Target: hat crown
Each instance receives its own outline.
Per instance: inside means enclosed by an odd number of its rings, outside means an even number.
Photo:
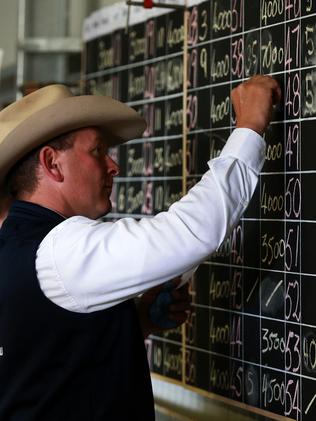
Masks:
[[[65,86],[56,84],[41,88],[24,97],[3,109],[0,113],[0,142],[22,122],[32,115],[45,108],[65,98],[73,96],[70,90]]]

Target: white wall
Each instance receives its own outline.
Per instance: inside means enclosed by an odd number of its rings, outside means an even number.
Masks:
[[[4,52],[3,57],[3,68],[9,67],[15,65],[16,61],[16,53],[17,33],[18,11],[18,0],[1,0],[0,5],[0,49],[3,49]]]
[[[26,36],[47,38],[68,36],[66,37],[81,38],[83,20],[91,11],[95,10],[99,7],[96,0],[25,0],[27,13],[26,18]],[[0,0],[0,49],[2,57],[0,61],[0,108],[15,99],[16,93],[17,42],[18,32],[18,6],[19,0]],[[43,56],[40,65],[38,64],[40,56],[32,57],[26,62],[26,75],[31,75],[30,80],[40,81],[47,76],[48,78],[47,69],[54,71],[50,63],[53,60],[56,65],[58,64],[53,55],[47,59],[47,64]],[[67,5],[69,12],[64,13]],[[36,72],[32,72],[35,68]],[[49,77],[53,80],[53,76]]]
[[[32,35],[41,36],[52,36],[57,35],[61,36],[63,31],[66,31],[69,36],[73,37],[80,36],[83,18],[93,11],[116,2],[119,0],[68,0],[70,5],[71,15],[69,21],[68,28],[65,27],[65,22],[56,22],[52,11],[61,6],[63,0],[26,0],[31,6],[32,14],[30,21],[29,29]],[[0,47],[4,52],[3,57],[2,68],[5,68],[16,65],[17,38],[18,22],[18,0],[0,0]]]

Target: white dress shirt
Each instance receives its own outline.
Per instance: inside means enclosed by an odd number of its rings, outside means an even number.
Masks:
[[[237,223],[248,204],[255,189],[260,171],[264,162],[265,152],[265,143],[259,135],[250,129],[235,129],[229,138],[219,157],[208,162],[209,169],[198,183],[180,200],[172,205],[167,212],[162,212],[151,218],[144,218],[138,221],[132,218],[124,218],[114,222],[105,222],[80,216],[75,216],[67,219],[51,230],[41,243],[37,252],[36,263],[37,274],[41,289],[48,298],[56,304],[70,311],[86,313],[108,308],[142,293],[146,290],[179,275],[200,263],[219,247]]]

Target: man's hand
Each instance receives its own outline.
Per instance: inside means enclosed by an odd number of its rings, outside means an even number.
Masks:
[[[273,106],[279,103],[282,95],[280,87],[277,81],[269,76],[256,75],[232,90],[231,96],[237,120],[236,127],[239,128],[249,128],[255,131],[261,135],[263,134],[271,119],[272,118]]]
[[[179,326],[186,321],[190,307],[190,302],[188,290],[188,283],[176,290],[181,281],[181,277],[178,277],[164,284],[151,289],[144,293],[137,304],[138,312],[144,336],[145,337],[152,333],[159,332]]]

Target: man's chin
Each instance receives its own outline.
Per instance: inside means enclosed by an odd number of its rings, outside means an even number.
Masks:
[[[97,219],[105,216],[112,211],[112,204],[110,200],[104,205],[104,206],[102,210],[100,208],[100,212],[98,212],[98,216],[94,219]]]

